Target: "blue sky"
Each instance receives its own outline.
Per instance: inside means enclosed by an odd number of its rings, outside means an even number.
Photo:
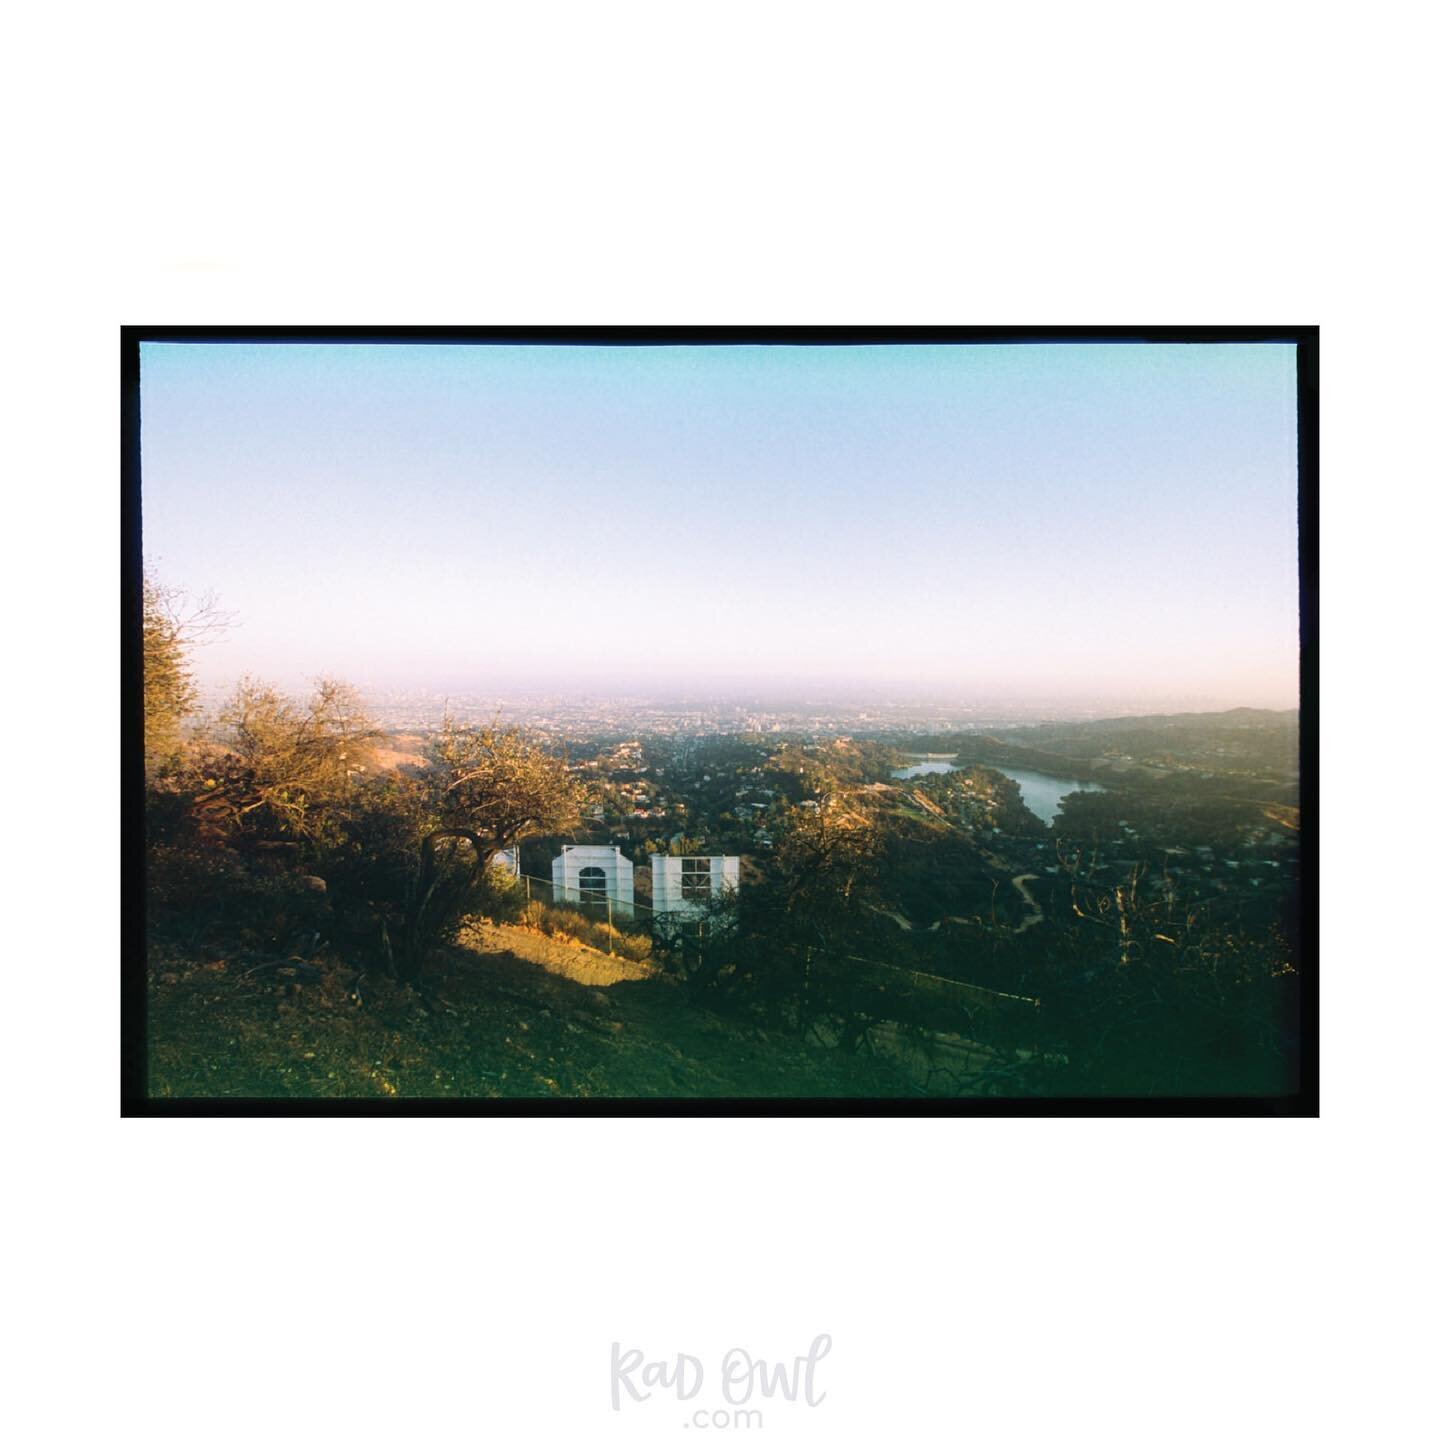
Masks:
[[[1081,704],[1293,705],[1297,691],[1296,474],[1293,346],[1111,345],[765,347],[344,346],[146,344],[142,349],[143,504],[146,563],[166,584],[215,593],[240,623],[196,657],[201,678],[213,686],[249,671],[291,686],[322,672],[358,682],[463,689],[671,690],[848,688],[987,699],[1050,698]]]

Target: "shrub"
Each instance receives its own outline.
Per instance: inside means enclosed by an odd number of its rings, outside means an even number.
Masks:
[[[256,866],[223,849],[157,845],[150,848],[147,859],[148,926],[153,937],[185,938],[190,942],[215,941],[257,950],[274,950],[296,945],[307,936],[328,931],[330,920],[329,900],[301,875],[274,867]]]

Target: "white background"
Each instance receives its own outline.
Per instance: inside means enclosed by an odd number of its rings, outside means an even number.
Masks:
[[[1421,6],[1235,5],[309,5],[29,7],[8,25],[5,376],[10,647],[5,985],[11,1403],[23,1436],[558,1436],[680,1433],[683,1418],[667,1400],[618,1416],[608,1409],[609,1342],[716,1357],[733,1344],[778,1359],[831,1332],[823,1407],[769,1416],[769,1435],[1175,1436],[1414,1433],[1428,1416],[1435,1005],[1430,773],[1434,366],[1433,85]],[[1324,342],[1324,1119],[1317,1121],[419,1121],[118,1121],[117,1115],[117,342],[120,323],[558,323],[562,322],[1321,323]]]

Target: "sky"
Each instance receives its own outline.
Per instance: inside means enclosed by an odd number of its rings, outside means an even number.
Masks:
[[[1293,345],[622,346],[146,344],[142,346],[142,533],[147,569],[165,585],[214,594],[236,623],[195,655],[198,678],[216,688],[248,672],[293,688],[322,673],[361,684],[470,692],[853,694],[1058,702],[1119,709],[1295,705],[1298,688],[1295,360]]]

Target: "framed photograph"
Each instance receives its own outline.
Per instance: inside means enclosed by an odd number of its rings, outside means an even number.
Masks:
[[[1204,329],[124,329],[122,346],[125,833],[124,1109],[127,1113],[1316,1114],[1317,329],[1305,326]]]

